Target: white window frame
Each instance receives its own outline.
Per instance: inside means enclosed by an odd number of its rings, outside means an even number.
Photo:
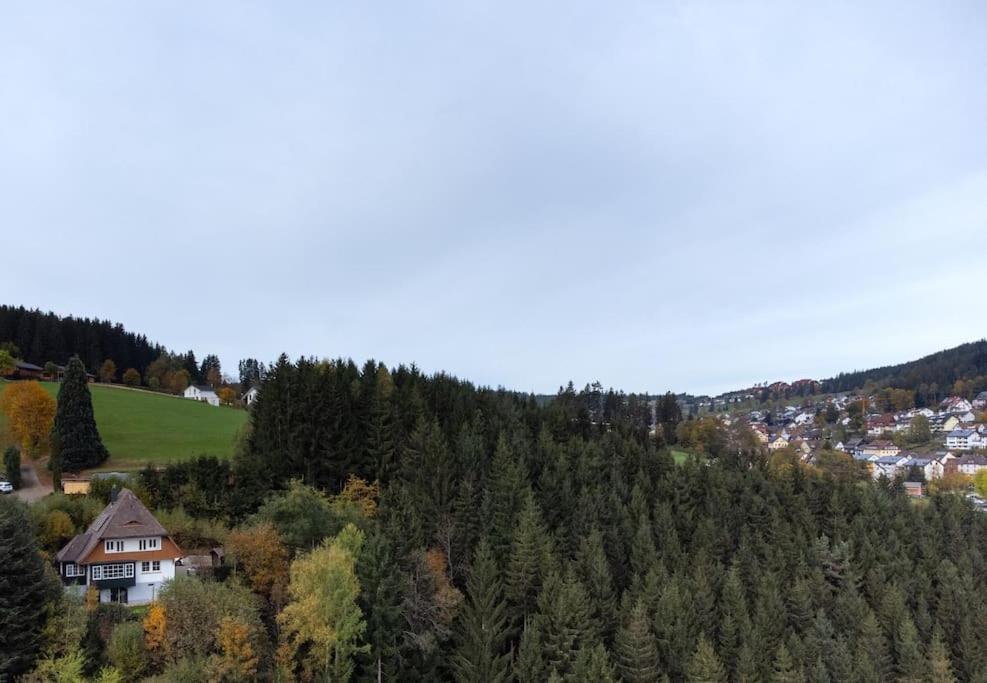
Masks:
[[[107,580],[125,578],[134,578],[134,563],[120,563],[118,564],[96,565],[92,566],[92,578],[94,581],[101,580]]]
[[[104,548],[106,553],[123,552],[124,550],[124,540],[107,540],[104,544]]]
[[[80,566],[73,562],[68,562],[70,563],[65,563],[64,577],[74,577],[85,576],[85,568]]]
[[[161,564],[160,560],[154,560],[150,561],[141,561],[141,574],[161,573]]]
[[[148,538],[143,538],[139,540],[139,550],[142,551],[151,550],[155,550],[159,549],[159,539],[156,537],[152,537]]]

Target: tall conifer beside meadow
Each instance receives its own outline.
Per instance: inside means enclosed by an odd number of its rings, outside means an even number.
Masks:
[[[61,471],[76,471],[86,468],[97,467],[107,459],[108,453],[102,442],[96,426],[86,372],[81,360],[74,356],[67,365],[65,376],[58,394],[56,415],[52,432],[52,471],[59,467]]]

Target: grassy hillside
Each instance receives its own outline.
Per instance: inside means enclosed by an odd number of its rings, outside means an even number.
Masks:
[[[114,469],[138,468],[149,462],[163,462],[179,460],[202,454],[227,457],[232,454],[234,437],[247,418],[246,411],[223,407],[216,407],[171,396],[113,386],[90,385],[98,430],[111,456],[103,468]],[[43,382],[42,386],[53,396],[57,395],[59,384]],[[3,439],[8,440],[5,418],[0,413],[0,433]],[[7,384],[0,382],[1,391]]]

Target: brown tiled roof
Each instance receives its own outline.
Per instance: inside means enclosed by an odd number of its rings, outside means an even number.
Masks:
[[[122,489],[114,502],[110,503],[95,519],[85,533],[77,535],[55,556],[59,562],[77,562],[88,556],[97,545],[105,539],[117,539],[162,536],[167,536],[168,532],[154,517],[134,494],[128,489]]]

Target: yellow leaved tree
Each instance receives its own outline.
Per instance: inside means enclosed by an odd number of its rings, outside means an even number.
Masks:
[[[46,444],[52,428],[57,406],[55,399],[35,381],[23,381],[9,384],[0,395],[0,408],[6,416],[13,436],[20,442],[22,450],[31,457],[35,457]]]
[[[300,665],[304,679],[324,677],[334,681],[349,681],[354,669],[353,655],[368,650],[368,646],[358,644],[367,626],[357,600],[361,591],[355,570],[356,560],[363,542],[363,533],[352,524],[348,524],[334,539],[327,539],[311,552],[296,559],[291,566],[289,590],[290,602],[276,619],[282,628],[282,643],[277,654],[281,665],[290,669]]]

